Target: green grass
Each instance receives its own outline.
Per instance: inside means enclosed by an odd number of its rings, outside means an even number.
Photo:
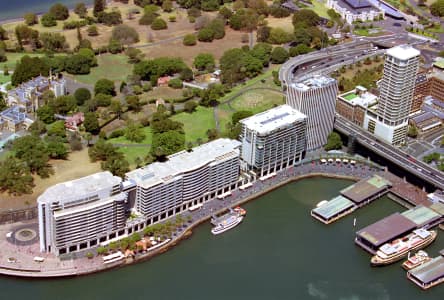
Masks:
[[[136,157],[140,157],[143,160],[149,152],[150,148],[141,146],[139,147],[130,146],[126,147],[124,146],[118,148],[118,151],[124,154],[125,157],[133,168],[135,165],[134,160],[135,162]],[[126,144],[130,145],[145,144],[150,144],[151,146],[152,140],[152,131],[150,127],[144,127],[143,130],[146,136],[144,140],[139,143],[133,142],[128,140],[123,136],[115,138],[109,139],[108,142],[112,144]]]
[[[170,119],[180,122],[184,124],[184,127],[186,142],[196,142],[197,139],[200,138],[204,141],[208,139],[206,133],[208,129],[215,128],[216,125],[212,108],[208,108],[199,106],[196,111],[190,114],[190,113],[183,112],[175,115]]]
[[[98,67],[92,68],[90,74],[82,75],[78,75],[74,76],[74,79],[80,82],[93,85],[100,79],[105,78],[115,81],[122,81],[126,80],[127,76],[132,73],[133,66],[126,61],[128,60],[127,56],[120,54],[116,55],[110,54],[103,54],[97,57],[98,63]]]
[[[26,53],[11,53],[7,52],[6,55],[8,60],[5,62],[0,63],[0,70],[3,70],[4,66],[7,65],[10,71],[15,69],[16,64],[23,56],[27,55],[31,57],[39,57],[44,56],[44,54]]]
[[[354,33],[361,36],[377,36],[382,34],[381,28],[377,27],[373,27],[373,28],[360,29],[356,29],[355,28]],[[372,33],[369,32],[374,30],[378,30],[376,31],[378,32]]]
[[[435,23],[432,27],[425,29],[428,31],[434,33],[444,33],[444,28],[441,24],[437,23]]]
[[[3,84],[7,82],[11,81],[11,75],[6,76],[2,73],[0,73],[0,84]]]
[[[324,1],[320,0],[311,0],[313,7],[308,7],[308,9],[310,9],[314,11],[321,17],[325,18],[330,19],[330,17],[327,12],[329,8],[327,7],[326,6]]]
[[[271,108],[277,105],[285,104],[285,100],[283,95],[281,93],[267,90],[253,90],[241,95],[231,102],[231,107],[237,111],[243,110],[247,110],[251,111],[255,114],[262,112]]]

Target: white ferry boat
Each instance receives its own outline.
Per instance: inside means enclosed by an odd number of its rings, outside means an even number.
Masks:
[[[235,227],[236,226],[241,223],[244,217],[241,215],[237,213],[229,213],[219,218],[213,218],[212,223],[216,226],[214,227],[213,227],[211,231],[213,235],[217,235]]]

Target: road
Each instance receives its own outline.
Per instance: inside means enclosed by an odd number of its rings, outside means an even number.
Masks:
[[[400,167],[426,181],[440,189],[444,189],[444,174],[424,163],[415,159],[402,151],[391,145],[385,143],[377,139],[377,138],[360,127],[350,122],[338,114],[336,116],[334,125],[335,129],[348,135],[353,134],[361,144],[365,145],[369,149],[391,161]]]

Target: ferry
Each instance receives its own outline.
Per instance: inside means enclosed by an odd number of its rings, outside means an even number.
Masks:
[[[408,260],[403,263],[402,266],[405,270],[410,270],[431,260],[431,259],[425,251],[421,250],[419,250],[415,255],[408,258]]]
[[[213,235],[217,235],[235,227],[236,226],[241,223],[244,217],[238,213],[233,213],[229,213],[222,216],[223,217],[215,218],[213,216],[212,223],[216,226],[211,229],[211,231]]]
[[[238,206],[234,208],[233,207],[233,211],[237,213],[241,216],[245,216],[246,214],[246,210],[239,206]]]
[[[403,238],[397,239],[389,243],[382,245],[376,253],[371,259],[371,266],[378,266],[387,265],[398,261],[407,255],[409,251],[415,251],[424,248],[435,240],[437,235],[437,231],[430,231],[423,229],[417,229]]]

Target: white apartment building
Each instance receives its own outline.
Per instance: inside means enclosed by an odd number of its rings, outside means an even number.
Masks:
[[[301,81],[292,83],[288,85],[286,103],[295,109],[307,116],[307,145],[306,150],[311,151],[320,148],[326,144],[328,136],[333,130],[335,111],[336,100],[338,91],[337,81],[333,78],[321,75],[315,75]]]
[[[301,161],[305,153],[306,145],[306,139],[307,117],[303,114],[287,105],[282,105],[244,119],[240,121],[242,128],[240,138],[242,142],[241,156],[242,162],[242,169],[247,170],[253,170],[258,176],[263,177],[295,164]]]
[[[334,10],[349,24],[351,24],[355,21],[364,21],[362,22],[378,20],[380,18],[384,18],[384,10],[381,10],[375,7],[370,3],[364,0],[363,1],[357,0],[358,1],[348,0],[327,0],[326,6]]]
[[[39,224],[40,248],[41,252],[50,252],[58,255],[81,250],[96,246],[103,242],[115,237],[118,230],[122,230],[125,226],[126,218],[125,214],[127,195],[121,192],[121,178],[113,175],[107,171],[62,183],[57,184],[49,188],[37,199]]]
[[[419,66],[420,51],[408,45],[402,45],[388,49],[385,58],[383,78],[380,82],[380,92],[379,101],[375,112],[368,111],[365,117],[364,124],[364,128],[378,137],[391,144],[396,145],[403,143],[405,140],[408,128],[408,118],[413,99],[415,81]]]
[[[241,143],[235,140],[225,139],[218,139],[194,148],[190,152],[184,151],[169,156],[167,162],[156,162],[130,172],[126,174],[126,179],[133,182],[136,186],[135,209],[146,218],[146,225],[150,225],[179,213],[196,204],[205,202],[236,188],[239,179],[240,165],[239,156]]]

